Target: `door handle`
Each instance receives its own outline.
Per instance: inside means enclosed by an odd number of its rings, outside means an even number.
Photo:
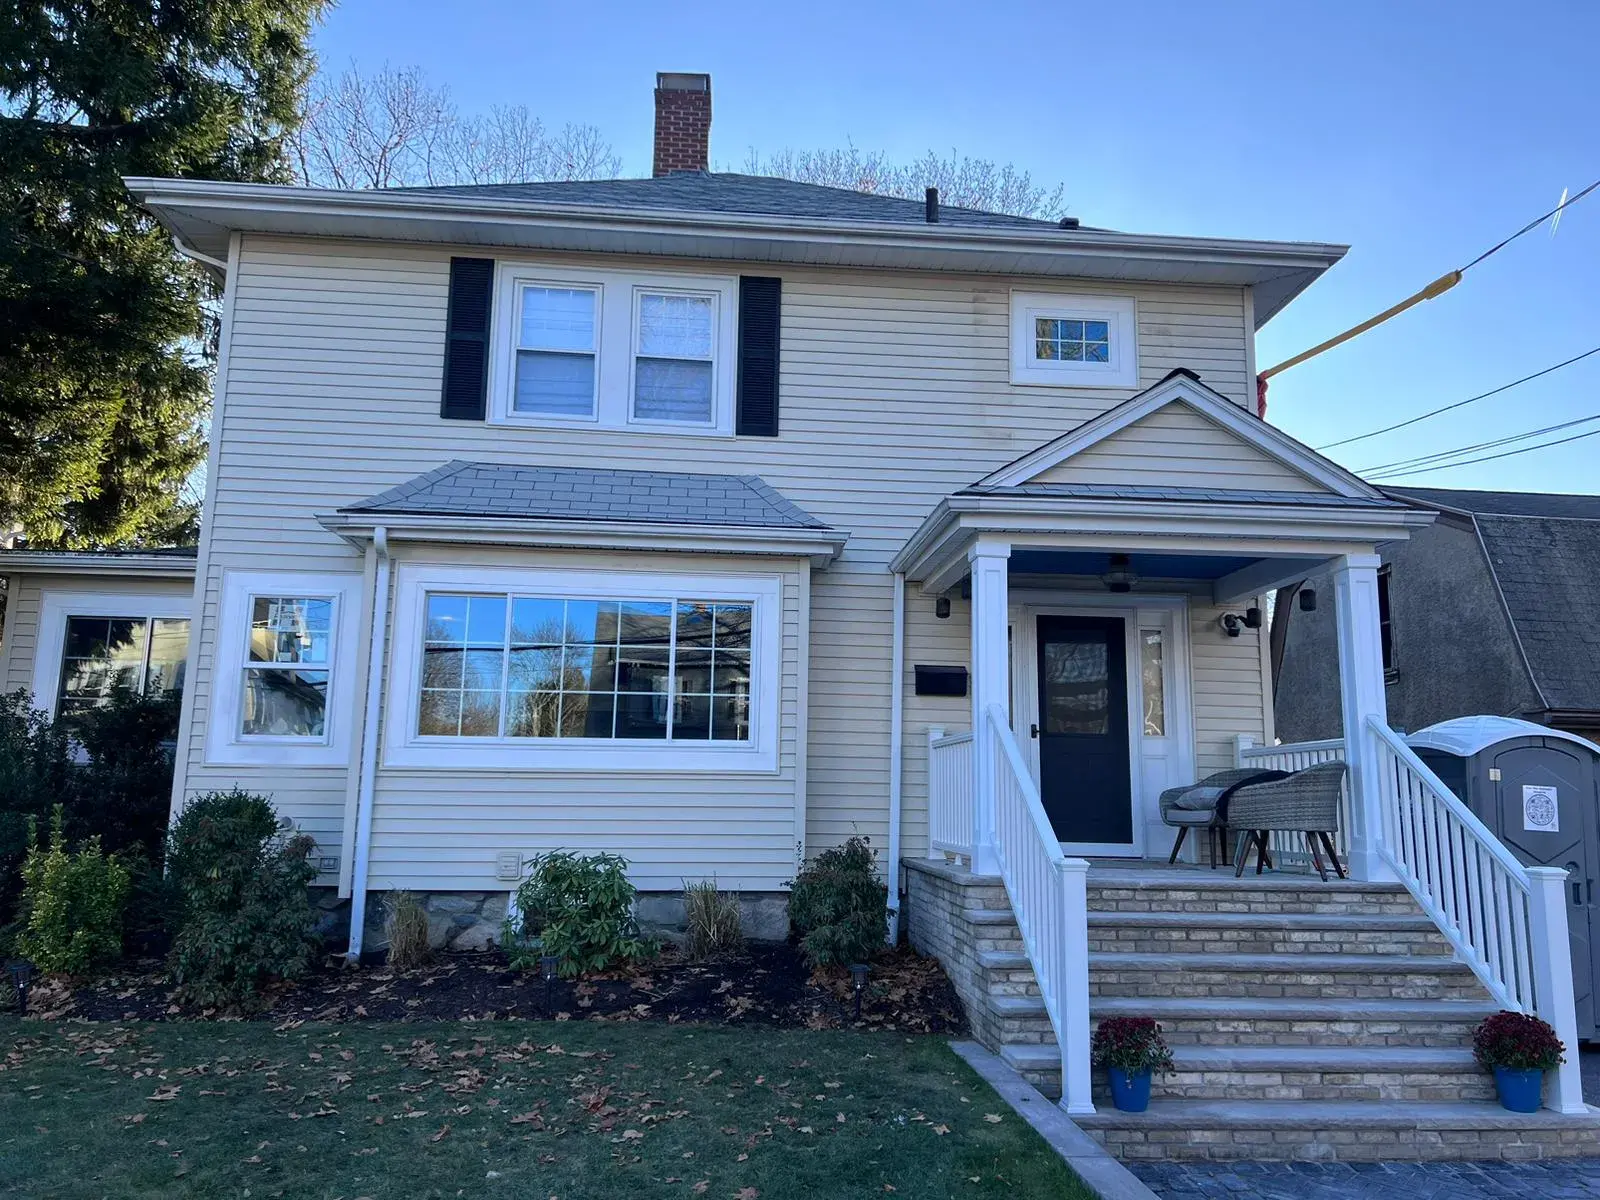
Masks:
[[[1581,907],[1583,903],[1583,886],[1576,873],[1579,868],[1577,862],[1571,862],[1566,866],[1571,880],[1572,896],[1572,904],[1576,907]]]
[[[1039,735],[1039,726],[1035,723],[1030,724],[1030,738],[1037,739]]]

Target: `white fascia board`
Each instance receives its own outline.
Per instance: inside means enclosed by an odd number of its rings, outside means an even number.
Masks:
[[[196,566],[195,559],[160,555],[96,555],[91,552],[62,552],[58,554],[28,551],[24,552],[0,552],[0,574],[68,574],[94,576],[186,579],[194,577]]]
[[[1090,230],[1000,228],[841,220],[651,208],[616,208],[512,199],[383,191],[350,191],[126,176],[124,183],[135,198],[191,246],[224,241],[230,231],[635,253],[928,270],[972,270],[1067,277],[1114,278],[1262,287],[1283,292],[1276,304],[1256,315],[1260,323],[1341,258],[1348,248],[1337,244],[1179,237]]]
[[[1431,524],[1432,514],[1408,510],[1185,502],[1122,502],[1128,507],[1108,509],[1105,500],[959,496],[947,498],[890,565],[926,590],[944,590],[934,585],[953,572],[964,573],[966,545],[983,534],[1004,534],[1018,544],[1041,548],[1104,549],[1117,552],[1179,552],[1325,558],[1357,548],[1368,550],[1375,544],[1408,539],[1410,530]]]
[[[502,546],[685,552],[806,557],[820,569],[840,556],[849,534],[830,530],[671,525],[649,523],[570,521],[488,517],[484,518],[341,513],[319,516],[321,526],[359,546],[372,538],[375,527],[384,527],[390,542],[404,541]]]
[[[1293,470],[1339,495],[1352,498],[1385,499],[1383,493],[1357,476],[1250,413],[1207,386],[1185,376],[1175,376],[1155,386],[980,479],[975,486],[1018,486],[1172,403],[1186,403],[1239,438]]]

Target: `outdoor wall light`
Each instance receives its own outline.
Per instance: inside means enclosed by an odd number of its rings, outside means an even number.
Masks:
[[[869,970],[869,965],[862,963],[849,965],[849,971],[852,981],[854,996],[854,1019],[859,1021],[861,1017],[863,995]]]
[[[1102,581],[1111,593],[1124,594],[1131,592],[1133,586],[1138,580],[1137,574],[1132,570],[1129,555],[1119,553],[1110,555],[1109,568],[1101,577]]]
[[[939,596],[935,602],[935,612],[936,618],[943,620],[949,618],[951,614],[951,602],[948,596]]]
[[[1240,637],[1243,628],[1259,629],[1263,623],[1261,608],[1252,606],[1240,614],[1227,613],[1220,616],[1220,624],[1228,637]]]
[[[19,1016],[25,1016],[27,1012],[27,1000],[33,972],[33,964],[26,960],[18,960],[8,964],[7,970],[12,986],[17,993]]]
[[[1299,610],[1306,612],[1314,612],[1317,607],[1317,594],[1314,589],[1302,588],[1298,593]]]

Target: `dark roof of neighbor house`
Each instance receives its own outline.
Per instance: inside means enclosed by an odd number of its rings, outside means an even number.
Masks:
[[[521,518],[784,529],[829,530],[827,524],[798,507],[757,476],[532,466],[454,460],[389,490],[340,509],[344,513]]]
[[[988,496],[1088,498],[1180,502],[1189,501],[1387,509],[1404,509],[1408,507],[1403,501],[1343,496],[1327,493],[1307,493],[1283,491],[1144,486],[1140,485],[1038,482],[1016,485],[972,485],[956,495]]]
[[[412,194],[534,201],[626,209],[655,209],[925,225],[925,202],[771,177],[717,172],[680,172],[658,178],[449,186],[389,189]],[[940,224],[973,228],[1060,229],[1059,223],[940,204]]]
[[[1391,495],[1468,514],[1476,527],[1530,671],[1547,708],[1559,710],[1600,710],[1600,496],[1404,487],[1383,489]]]
[[[1600,495],[1589,495],[1453,489],[1403,486],[1381,488],[1385,493],[1405,499],[1468,513],[1536,517],[1567,518],[1587,520],[1600,520]]]

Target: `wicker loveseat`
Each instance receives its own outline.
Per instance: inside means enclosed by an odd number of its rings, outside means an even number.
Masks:
[[[1252,843],[1257,848],[1257,874],[1269,863],[1268,832],[1276,830],[1303,834],[1313,861],[1324,880],[1328,876],[1319,851],[1325,851],[1340,879],[1345,877],[1345,870],[1339,862],[1331,835],[1337,831],[1342,788],[1348,765],[1337,760],[1316,765],[1275,781],[1244,784],[1229,794],[1218,816],[1230,831],[1242,832],[1235,858],[1236,876],[1242,876]]]

